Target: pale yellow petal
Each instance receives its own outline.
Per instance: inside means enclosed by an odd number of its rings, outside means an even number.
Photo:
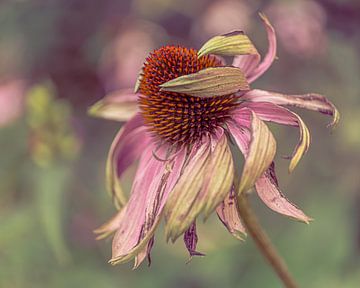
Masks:
[[[249,86],[243,72],[239,68],[231,67],[214,67],[201,70],[198,72],[176,78],[161,85],[161,91],[167,91],[181,93],[199,97],[209,97],[227,95],[243,90],[249,90]]]
[[[289,166],[289,172],[291,173],[295,168],[302,157],[307,151],[310,145],[310,139],[311,141],[310,133],[306,125],[300,117],[295,113],[292,113],[297,117],[300,131],[300,138],[299,142],[296,147],[292,156],[291,159]]]
[[[233,183],[234,173],[234,166],[231,152],[229,147],[227,138],[225,134],[224,134],[215,148],[211,155],[211,162],[208,167],[209,168],[206,174],[208,180],[206,180],[206,187],[203,187],[203,189],[207,189],[207,200],[205,204],[204,212],[206,219],[213,211],[225,198],[228,194],[230,190]]]
[[[202,189],[206,172],[210,161],[210,154],[211,152],[210,145],[205,144],[197,148],[195,148],[189,157],[189,162],[185,168],[178,182],[173,189],[165,207],[165,218],[166,222],[165,231],[166,238],[175,241],[193,222],[195,217],[200,213],[203,206],[204,197],[205,195],[203,189]]]
[[[193,223],[200,213],[204,212],[205,217],[208,217],[213,210],[225,199],[231,189],[233,183],[234,173],[234,167],[231,153],[228,144],[226,135],[222,129],[220,135],[211,139],[209,144],[205,144],[197,150],[193,151],[193,155],[189,155],[189,163],[184,170],[183,174],[172,192],[171,197],[168,201],[165,214],[166,222],[166,237],[174,241]]]
[[[200,49],[198,52],[198,57],[200,57],[209,54],[215,54],[229,56],[243,55],[254,54],[258,54],[256,49],[248,37],[241,31],[235,31],[230,33],[219,36],[216,36],[207,41]]]

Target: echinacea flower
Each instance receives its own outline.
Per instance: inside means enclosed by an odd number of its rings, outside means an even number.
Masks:
[[[290,160],[289,170],[292,171],[310,146],[310,133],[302,119],[284,106],[305,108],[333,116],[332,126],[338,122],[339,115],[334,105],[323,96],[316,94],[290,95],[249,88],[251,84],[269,68],[276,56],[276,42],[274,30],[265,15],[260,15],[266,29],[269,43],[268,51],[263,60],[250,40],[243,32],[237,31],[210,39],[198,51],[177,46],[166,46],[156,50],[147,57],[140,74],[133,94],[130,90],[115,92],[94,105],[90,110],[93,115],[126,122],[116,136],[111,146],[107,162],[107,186],[119,211],[115,217],[95,231],[101,239],[115,232],[113,240],[111,264],[123,263],[135,258],[135,268],[148,256],[154,243],[154,233],[161,219],[165,220],[165,237],[173,241],[183,234],[185,244],[191,256],[199,254],[196,250],[197,239],[196,230],[196,219],[202,214],[206,219],[214,210],[230,233],[239,239],[245,231],[237,210],[237,196],[254,187],[262,201],[274,211],[307,223],[311,219],[283,196],[279,189],[273,162],[277,144],[265,121],[300,128],[300,138]],[[122,190],[119,179],[127,168],[138,159],[139,163],[128,201]],[[235,174],[233,153],[230,149],[231,142],[235,144],[246,158],[241,176]],[[214,55],[235,56],[232,65],[228,66],[223,59]]]

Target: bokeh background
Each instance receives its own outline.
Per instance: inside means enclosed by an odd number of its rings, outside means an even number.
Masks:
[[[1,0],[0,5],[0,263],[0,287],[90,287],[281,287],[279,281],[261,257],[250,238],[240,243],[229,235],[215,217],[200,225],[199,250],[207,254],[205,258],[195,258],[187,265],[188,255],[181,240],[174,245],[164,243],[162,231],[158,231],[151,268],[144,265],[135,271],[131,271],[131,264],[113,267],[106,263],[110,256],[111,241],[95,242],[92,231],[115,212],[105,191],[104,172],[106,154],[112,139],[120,127],[119,123],[91,118],[85,113],[88,107],[109,92],[119,88],[132,87],[143,60],[150,51],[164,44],[177,44],[199,48],[203,42],[212,36],[236,29],[244,29],[262,52],[266,51],[266,35],[257,14],[260,10],[269,17],[277,32],[279,48],[278,59],[269,71],[256,82],[253,87],[290,93],[320,92],[336,104],[342,115],[339,127],[332,133],[325,127],[330,118],[311,112],[301,112],[313,133],[313,142],[310,150],[292,176],[287,173],[288,161],[281,158],[289,154],[298,137],[296,129],[271,126],[278,140],[278,165],[280,184],[283,192],[315,220],[309,225],[301,224],[275,214],[253,197],[254,206],[261,220],[301,287],[360,287],[360,72],[360,2],[356,0],[289,1],[195,0]],[[128,190],[131,184],[132,169],[123,177]]]

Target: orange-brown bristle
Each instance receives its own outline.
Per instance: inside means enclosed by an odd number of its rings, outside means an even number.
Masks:
[[[140,94],[139,101],[140,108],[146,124],[151,132],[164,140],[173,144],[183,145],[193,143],[199,139],[206,133],[212,133],[216,127],[222,125],[236,105],[237,96],[232,95],[220,96],[216,97],[206,98],[195,97],[180,93],[160,91],[160,85],[177,77],[197,72],[205,68],[222,66],[222,62],[215,57],[209,55],[198,58],[196,50],[181,47],[167,46],[154,51],[149,56],[144,64],[139,89]]]

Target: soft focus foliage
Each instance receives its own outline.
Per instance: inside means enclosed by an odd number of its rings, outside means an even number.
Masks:
[[[143,267],[131,273],[130,265],[112,267],[105,262],[109,259],[109,243],[95,241],[92,231],[115,211],[105,192],[104,172],[107,150],[119,124],[90,118],[84,113],[88,107],[110,91],[134,85],[141,63],[148,52],[162,44],[178,44],[198,48],[206,39],[226,31],[244,29],[259,48],[266,47],[264,32],[258,20],[257,11],[264,11],[272,21],[279,36],[279,58],[254,86],[288,93],[314,91],[325,95],[336,104],[343,116],[338,128],[331,134],[323,127],[328,119],[311,112],[302,113],[313,135],[311,147],[292,175],[288,175],[288,162],[277,158],[280,183],[283,192],[301,206],[308,215],[315,219],[310,225],[303,225],[278,216],[254,197],[254,205],[264,225],[302,287],[357,287],[360,280],[359,258],[360,250],[360,131],[360,101],[359,62],[360,38],[358,34],[360,6],[357,0],[304,1],[300,0],[282,1],[208,0],[196,1],[154,0],[88,1],[79,0],[23,1],[3,0],[0,4],[0,141],[1,148],[0,177],[0,287],[255,287],[279,287],[279,282],[261,258],[251,241],[240,242],[232,238],[216,219],[209,218],[207,225],[198,224],[199,244],[198,250],[207,254],[206,258],[195,258],[187,265],[183,243],[167,244],[158,236],[152,268]],[[279,155],[290,155],[298,136],[296,129],[271,127],[277,139]],[[123,186],[129,188],[133,172],[123,174]]]

